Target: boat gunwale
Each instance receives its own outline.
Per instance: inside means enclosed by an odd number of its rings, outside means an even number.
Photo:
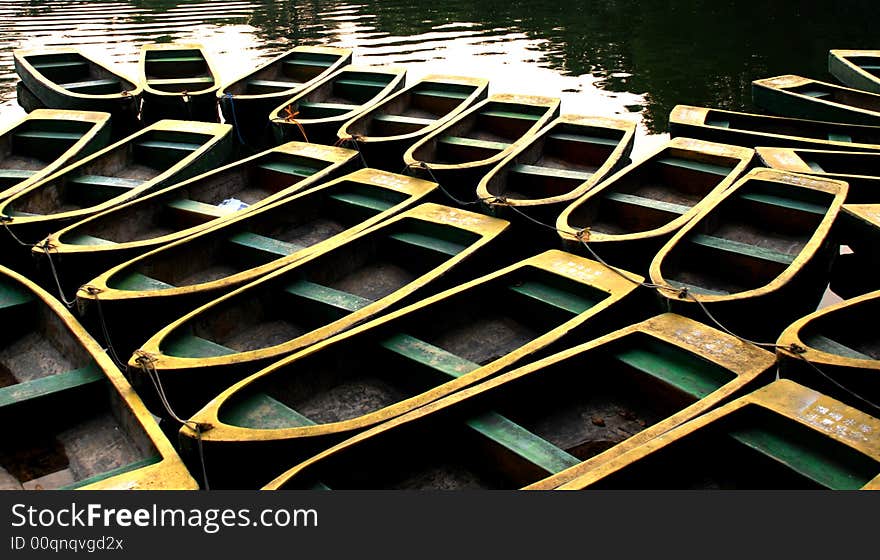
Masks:
[[[848,418],[856,418],[864,424],[872,425],[875,433],[880,431],[880,421],[854,408],[783,377],[719,407],[704,413],[620,455],[598,465],[592,470],[557,487],[556,490],[583,490],[592,483],[616,472],[632,463],[666,447],[695,432],[748,407],[759,407],[827,436],[875,460],[880,462],[880,440],[861,442],[842,436],[835,431],[805,417],[811,406],[824,406],[834,411],[845,411]],[[860,489],[880,489],[880,474]]]
[[[855,75],[860,79],[873,84],[880,89],[880,76],[870,73],[861,66],[849,59],[854,58],[862,57],[871,58],[877,58],[880,64],[880,50],[837,49],[829,49],[829,72],[836,78],[843,83],[845,82],[834,71],[836,64],[840,70],[845,70]],[[865,90],[874,93],[878,91]]]
[[[670,284],[663,276],[661,268],[666,257],[690,234],[697,230],[701,222],[723,204],[727,199],[735,197],[739,189],[753,180],[775,182],[785,185],[794,185],[816,191],[824,192],[833,195],[826,211],[815,230],[790,264],[779,274],[767,283],[759,287],[730,294],[720,295],[689,292],[690,298],[703,303],[730,302],[765,296],[776,291],[788,283],[803,267],[815,257],[826,240],[842,207],[849,188],[846,182],[767,168],[754,168],[744,175],[731,187],[718,195],[711,205],[706,205],[685,225],[680,228],[660,249],[652,260],[649,269],[649,276],[652,282],[667,288],[655,290],[662,298],[683,301],[679,296],[680,291]]]
[[[880,233],[880,203],[855,203],[849,204],[845,203],[842,207],[843,214],[859,222],[878,228],[878,233]]]
[[[876,157],[880,162],[880,152],[828,150],[784,147],[772,147],[758,146],[754,149],[763,166],[769,168],[830,178],[853,178],[880,179],[880,167],[878,167],[878,175],[869,175],[816,171],[809,166],[799,153],[803,152],[862,157]]]
[[[296,352],[269,365],[232,385],[212,399],[190,418],[193,422],[209,422],[213,429],[200,435],[204,442],[276,441],[327,435],[366,427],[386,421],[492,376],[498,371],[553,342],[634,292],[641,277],[632,273],[618,272],[588,259],[556,249],[551,249],[492,272],[368,321]],[[463,375],[369,413],[345,420],[305,426],[267,429],[246,428],[225,423],[219,419],[219,410],[238,392],[296,361],[305,358],[337,342],[345,340],[456,295],[509,274],[531,267],[545,270],[607,293],[608,297],[589,309],[573,317],[502,357]],[[200,437],[191,429],[183,425],[179,433],[181,437],[195,438]]]
[[[865,117],[880,119],[880,99],[880,94],[858,89],[842,86],[832,83],[796,75],[789,74],[754,80],[751,86],[763,89],[769,93],[776,93],[791,99],[796,99],[803,102],[817,103],[821,106],[841,110],[851,111]],[[789,89],[811,84],[817,84],[835,91],[842,91],[876,99],[879,105],[877,110],[866,109],[856,106],[834,101],[818,98],[809,97]],[[876,122],[880,126],[880,120]]]
[[[213,85],[199,90],[186,91],[184,95],[195,96],[200,96],[215,92],[220,89],[220,75],[217,70],[213,54],[207,51],[203,43],[197,42],[173,42],[171,43],[146,43],[141,45],[139,54],[138,67],[139,82],[141,83],[142,91],[158,97],[181,97],[185,92],[171,92],[156,89],[150,86],[147,79],[145,66],[147,53],[151,51],[198,50],[207,67],[207,73],[213,80]]]
[[[572,114],[563,114],[550,122],[533,136],[509,154],[481,179],[476,188],[477,198],[483,200],[492,207],[516,206],[521,207],[551,205],[576,200],[603,182],[625,157],[629,157],[633,148],[637,126],[634,122],[618,118]],[[562,124],[571,124],[605,128],[623,131],[623,136],[603,163],[590,178],[582,182],[567,193],[549,197],[524,199],[505,197],[503,202],[494,202],[494,195],[489,193],[487,186],[491,177],[499,173],[507,172],[506,167],[514,162],[521,153],[539,142],[544,141],[553,128]]]
[[[735,377],[716,390],[600,453],[573,466],[528,485],[524,489],[548,490],[575,478],[603,462],[641,444],[710,409],[753,381],[775,364],[775,356],[769,352],[689,318],[671,313],[663,313],[572,347],[477,383],[358,433],[304,460],[286,471],[264,486],[264,490],[278,489],[301,471],[366,439],[444,409],[453,407],[473,396],[489,392],[504,384],[511,383],[526,377],[540,375],[543,369],[554,366],[637,333],[642,333],[654,339],[669,343],[732,372]],[[707,344],[719,341],[726,345],[725,353],[709,348]],[[705,341],[699,337],[707,332],[713,337]]]

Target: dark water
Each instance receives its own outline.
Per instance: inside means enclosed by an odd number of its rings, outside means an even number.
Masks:
[[[411,0],[311,1],[57,1],[0,0],[0,121],[22,114],[15,101],[12,49],[50,45],[81,45],[89,55],[116,63],[133,75],[139,44],[159,40],[199,40],[218,57],[223,79],[229,81],[261,61],[300,43],[354,47],[356,62],[371,64],[399,63],[408,65],[408,83],[431,72],[491,77],[490,92],[530,93],[561,96],[563,112],[609,115],[618,114],[639,122],[642,142],[663,138],[670,109],[678,102],[752,111],[749,86],[752,79],[790,73],[831,81],[827,68],[827,51],[832,48],[880,48],[875,22],[880,12],[878,0],[855,0],[840,2],[696,0],[660,1],[616,0],[557,1],[441,0],[415,3]]]

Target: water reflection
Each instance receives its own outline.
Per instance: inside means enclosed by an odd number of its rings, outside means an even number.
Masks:
[[[222,79],[228,80],[296,44],[322,44],[355,48],[356,60],[366,64],[407,64],[410,82],[429,73],[479,75],[492,79],[491,90],[561,96],[565,112],[626,115],[639,123],[641,137],[663,133],[670,108],[679,102],[751,111],[749,84],[755,78],[784,73],[797,73],[827,80],[826,59],[829,48],[876,48],[875,32],[863,22],[872,21],[877,11],[875,0],[854,0],[844,3],[785,1],[771,3],[688,0],[673,3],[630,0],[590,0],[578,2],[441,0],[426,6],[402,0],[326,1],[155,1],[0,1],[0,85],[1,121],[16,114],[12,49],[51,45],[81,45],[88,54],[118,65],[133,75],[139,44],[160,40],[198,40],[219,58]]]

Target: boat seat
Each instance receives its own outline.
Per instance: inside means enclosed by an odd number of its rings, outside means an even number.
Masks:
[[[805,160],[803,161],[807,164],[810,169],[818,173],[822,173],[826,172],[824,170],[819,163],[816,162],[811,160]]]
[[[548,177],[562,179],[567,179],[579,181],[587,181],[592,177],[593,173],[588,172],[541,166],[518,164],[511,167],[511,173],[533,177]]]
[[[89,200],[104,200],[113,198],[130,192],[144,183],[141,180],[93,175],[82,175],[68,178],[67,183],[75,186],[84,187],[82,195]]]
[[[854,141],[850,135],[844,133],[830,132],[827,135],[828,140],[832,141],[841,142],[851,143]]]
[[[401,115],[377,114],[371,117],[376,121],[385,122],[393,124],[398,124],[418,126],[426,126],[435,122],[435,120],[426,118],[412,117]]]
[[[308,178],[321,170],[319,169],[289,162],[281,161],[270,161],[258,165],[257,168],[265,171],[287,175],[302,178]]]
[[[99,79],[95,80],[58,84],[63,88],[80,93],[95,94],[104,94],[117,93],[122,90],[122,85],[119,79]]]
[[[216,205],[185,198],[180,198],[166,202],[166,206],[190,218],[195,218],[199,221],[211,220],[227,216],[233,212],[232,208],[222,208]]]
[[[256,90],[261,93],[267,93],[279,91],[286,91],[300,87],[303,83],[288,81],[278,81],[253,79],[247,82],[248,89],[250,93],[254,93],[250,90]]]
[[[438,142],[444,144],[466,147],[495,152],[500,152],[505,150],[510,147],[509,143],[491,141],[455,136],[442,136],[438,138]]]
[[[133,150],[136,160],[154,168],[170,168],[184,158],[203,147],[201,144],[192,143],[155,140],[144,140],[134,143]]]
[[[671,214],[682,215],[690,211],[692,207],[684,205],[662,201],[636,195],[624,193],[611,192],[604,195],[603,198],[620,203],[647,208]]]
[[[0,169],[0,181],[11,180],[16,182],[25,180],[29,178],[37,172],[33,170],[5,169]]]
[[[151,57],[147,58],[146,63],[164,63],[168,62],[175,63],[201,62],[205,62],[204,58],[200,56],[175,56],[171,57]]]
[[[55,154],[59,155],[66,151],[83,137],[81,133],[32,130],[23,130],[12,134],[11,140],[14,153],[19,153],[31,157],[40,157],[47,160],[55,158]]]
[[[112,241],[100,238],[85,234],[72,234],[74,235],[65,236],[64,243],[75,245],[89,246],[102,245],[116,245],[116,243]]]
[[[51,395],[70,389],[106,380],[103,372],[92,363],[85,367],[67,372],[50,375],[32,380],[0,388],[0,408],[8,406],[25,401]]]
[[[876,64],[864,64],[859,67],[861,68],[868,71],[880,71],[880,65]]]
[[[794,210],[806,212],[818,215],[825,215],[827,212],[827,207],[817,204],[799,200],[762,193],[744,193],[739,195],[740,199],[784,208]]]
[[[393,207],[394,203],[388,201],[381,198],[375,197],[363,193],[348,191],[338,191],[327,195],[331,199],[361,209],[366,209],[376,213],[380,213]]]
[[[511,111],[495,110],[484,110],[479,112],[479,115],[487,117],[501,118],[506,119],[518,119],[536,121],[540,119],[541,115],[536,115]]]
[[[313,421],[281,402],[262,392],[258,392],[226,408],[223,418],[225,423],[238,426],[249,427],[256,427],[265,429],[299,427],[314,425]]]
[[[330,60],[319,60],[296,57],[290,60],[284,60],[283,65],[300,66],[308,66],[328,68],[338,60],[334,58]]]
[[[344,78],[333,81],[333,89],[341,95],[358,99],[363,98],[363,89],[373,90],[373,93],[369,95],[371,97],[388,86],[390,82],[384,81],[378,81],[363,79],[350,79]]]
[[[58,490],[72,490],[84,487],[110,478],[128,472],[147,467],[154,464],[159,463],[162,459],[161,455],[154,455],[96,475],[85,479],[80,480],[70,485],[59,487]]]
[[[43,62],[33,63],[32,66],[36,69],[41,71],[54,69],[73,70],[79,70],[88,71],[88,63],[85,61],[78,60],[80,61],[69,61]]]
[[[337,309],[349,312],[354,312],[372,303],[372,300],[326,286],[305,280],[299,280],[284,287],[284,291],[298,297],[321,303]]]
[[[0,310],[5,309],[10,309],[27,304],[35,300],[35,296],[28,292],[21,290],[16,287],[8,285],[0,285]]]
[[[706,126],[711,126],[723,128],[730,128],[730,122],[729,120],[713,118],[714,119],[707,118],[705,122]]]
[[[112,282],[112,287],[123,290],[132,291],[152,291],[172,288],[175,286],[137,272],[131,272],[117,280]]]
[[[81,139],[83,135],[79,133],[54,131],[45,131],[32,130],[28,131],[21,131],[13,133],[13,138],[23,138],[41,140],[62,140],[70,142],[75,142]]]
[[[463,100],[467,99],[471,95],[470,93],[453,91],[434,89],[420,89],[412,92],[412,95],[421,95],[427,97],[435,97],[456,99]]]
[[[823,352],[830,353],[850,358],[862,360],[874,360],[874,358],[827,337],[816,334],[804,338],[804,342],[810,347]]]
[[[524,280],[508,286],[512,291],[536,300],[544,304],[552,306],[575,315],[582,313],[592,308],[599,302],[581,295],[549,285],[545,283],[533,280]]]
[[[323,118],[336,116],[348,113],[354,110],[358,109],[359,105],[340,103],[329,103],[301,101],[296,104],[298,109],[301,113],[301,118]]]
[[[466,249],[467,245],[440,238],[409,231],[399,231],[389,235],[388,238],[408,246],[416,247],[420,249],[428,250],[452,257],[456,256]]]
[[[147,78],[146,83],[150,86],[187,85],[195,86],[196,91],[201,89],[205,89],[210,86],[214,85],[215,81],[211,76],[205,76],[201,77],[169,78]]]
[[[191,358],[200,358],[217,357],[237,353],[237,351],[207,339],[191,334],[182,335],[169,337],[166,341],[163,350],[166,355]]]
[[[389,337],[381,342],[381,346],[401,356],[440,372],[452,378],[457,378],[479,368],[480,364],[467,360],[431,344],[406,334],[400,333]]]
[[[798,92],[802,95],[813,98],[821,99],[822,98],[830,97],[832,93],[822,90],[812,90],[806,89],[808,90],[802,90]]]
[[[306,248],[300,245],[276,239],[247,231],[241,231],[227,238],[229,242],[237,246],[253,250],[268,256],[273,260],[282,257],[288,256]]]
[[[695,171],[723,176],[728,176],[733,169],[730,167],[681,158],[669,157],[663,157],[656,160],[658,164]]]
[[[674,387],[696,400],[704,398],[734,379],[736,375],[723,368],[655,338],[640,339],[633,346],[624,348],[610,354],[614,359],[633,369]]]
[[[687,238],[690,242],[701,246],[719,250],[786,265],[790,265],[794,261],[795,256],[765,248],[718,237],[702,234],[696,234]]]
[[[581,460],[496,412],[488,412],[466,421],[467,426],[543,470],[549,474],[554,474],[581,463]]]
[[[598,144],[608,146],[615,147],[619,144],[620,140],[618,139],[601,137],[589,135],[558,132],[547,134],[547,138],[557,140],[572,142],[578,142],[592,144]]]

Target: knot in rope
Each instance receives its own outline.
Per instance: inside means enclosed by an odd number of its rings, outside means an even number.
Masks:
[[[676,291],[678,299],[686,299],[690,297],[689,289],[687,287],[683,287]]]
[[[783,348],[785,350],[797,355],[801,355],[806,353],[807,349],[804,347],[795,343],[792,343],[787,346]]]
[[[89,295],[96,296],[101,293],[103,292],[103,290],[94,286],[88,284],[81,287],[84,291],[86,291]]]

